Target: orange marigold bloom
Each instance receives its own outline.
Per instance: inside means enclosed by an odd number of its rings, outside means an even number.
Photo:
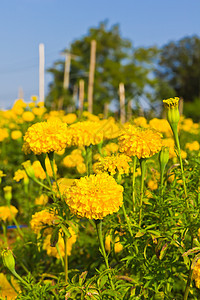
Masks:
[[[24,137],[25,142],[23,146],[23,151],[27,154],[31,152],[31,151],[35,153],[33,154],[39,155],[42,153],[47,153],[55,151],[59,151],[66,147],[66,145],[69,140],[67,132],[67,125],[66,123],[62,123],[59,119],[54,118],[54,119],[49,120],[46,122],[40,122],[35,124],[28,128],[28,129]]]
[[[114,178],[105,173],[100,173],[96,175],[92,175],[80,178],[79,180],[75,180],[73,185],[66,190],[65,198],[68,205],[72,213],[76,214],[80,217],[85,217],[89,219],[103,219],[106,215],[111,214],[119,210],[123,203],[123,187],[120,185],[118,185]]]
[[[132,125],[128,125],[123,131],[120,137],[119,138],[119,151],[124,153],[129,156],[136,156],[139,158],[138,159],[151,157],[152,156],[160,151],[162,146],[162,135],[158,132],[152,129],[149,128],[145,129],[147,128],[136,127]]]

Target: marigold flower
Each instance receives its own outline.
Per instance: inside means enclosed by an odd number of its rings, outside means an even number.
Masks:
[[[15,130],[11,132],[11,138],[14,140],[20,139],[22,136],[22,132],[19,130]]]
[[[112,213],[117,212],[123,203],[123,187],[117,184],[113,177],[105,173],[100,173],[96,175],[92,175],[80,178],[79,180],[75,180],[73,185],[66,190],[65,198],[68,205],[72,213],[76,214],[80,217],[85,217],[89,219],[101,219],[107,215]]]
[[[59,259],[60,259],[59,253],[58,252],[56,248],[51,246],[51,235],[47,235],[44,241],[43,245],[43,249],[47,251],[47,255],[55,257]],[[77,237],[75,233],[71,227],[68,228],[68,229],[71,235],[72,236],[67,239],[67,255],[70,256],[71,254],[73,244],[76,242]],[[63,237],[62,239],[61,234],[59,234],[58,242],[58,246],[60,251],[61,256],[64,257],[65,253],[65,247]]]
[[[56,182],[54,182],[52,187],[53,191],[57,193],[56,196],[59,197],[61,196],[59,195],[62,194],[60,195],[64,195],[66,191],[67,188],[73,184],[75,180],[74,179],[66,178],[61,178],[57,180],[58,188],[59,186],[59,189],[60,193],[61,194],[59,194],[57,187]]]
[[[1,273],[0,274],[0,297],[3,299],[12,300],[16,298],[18,294],[17,295],[17,291],[19,293],[20,292],[20,288],[17,282],[13,276],[11,276],[11,281],[12,285],[9,283],[7,279],[5,274]]]
[[[102,147],[101,151],[104,157],[105,156],[110,156],[110,155],[118,152],[119,146],[115,143],[110,143],[108,144],[103,147]]]
[[[28,177],[25,171],[26,170],[22,170],[21,169],[17,170],[14,174],[13,181],[14,179],[17,183],[18,182],[22,179],[25,179],[25,181]]]
[[[189,150],[190,151],[199,151],[200,147],[199,142],[197,141],[195,141],[191,143],[186,143],[186,144],[185,148]]]
[[[133,120],[134,125],[139,126],[145,128],[149,127],[148,126],[146,118],[142,117],[138,117]]]
[[[119,151],[124,153],[129,156],[136,156],[139,158],[138,159],[151,157],[152,156],[160,151],[162,146],[162,135],[158,132],[152,129],[147,128],[147,129],[139,127],[135,127],[131,125],[129,125],[122,133],[120,137],[119,138]]]
[[[42,167],[40,162],[38,161],[34,161],[32,165],[32,169],[33,167],[35,177],[43,180],[46,178],[46,174]],[[48,156],[45,160],[45,164],[47,172],[47,173],[51,178],[53,175],[53,174],[50,162]],[[54,160],[54,169],[56,175],[57,172],[57,166]]]
[[[66,124],[71,124],[75,122],[77,118],[76,114],[72,113],[70,113],[62,117],[62,121],[68,123]]]
[[[178,106],[179,102],[179,98],[177,97],[173,97],[175,98],[171,98],[164,100],[163,101],[164,105],[167,110],[167,118],[170,125],[171,126],[177,126],[178,123],[180,119],[179,109]]]
[[[0,178],[4,177],[5,176],[7,175],[5,174],[4,174],[2,170],[0,170]]]
[[[84,162],[84,159],[82,155],[82,151],[80,149],[76,149],[72,151],[70,155],[65,156],[63,159],[63,164],[64,166],[69,168],[73,167],[77,167],[80,164]]]
[[[10,209],[8,206],[0,206],[0,220],[3,220],[4,222],[6,221],[10,221],[12,220],[12,216],[14,216],[15,217],[18,212],[18,209],[14,206],[10,205]]]
[[[111,250],[111,242],[114,243],[114,249],[115,253],[118,253],[122,251],[123,250],[123,246],[120,242],[119,236],[116,236],[113,242],[113,240],[112,240],[110,235],[108,235],[107,237],[106,235],[105,244],[105,248],[109,253]]]
[[[85,121],[83,122],[78,122],[69,126],[68,129],[68,136],[71,141],[71,145],[74,146],[80,147],[85,146],[95,145],[100,143],[103,139],[103,133],[100,126],[99,122]]]
[[[35,205],[46,205],[48,202],[48,196],[45,194],[41,194],[40,196],[35,199]]]
[[[35,115],[31,112],[29,111],[27,111],[22,114],[22,119],[27,122],[30,122],[34,120],[35,119]]]
[[[128,174],[130,169],[129,162],[131,162],[131,158],[128,156],[124,154],[116,154],[118,155],[107,156],[103,158],[103,157],[98,160],[100,161],[95,164],[95,173],[102,172],[108,172],[112,175],[117,174],[115,173],[119,172],[119,174]]]
[[[34,233],[39,234],[41,230],[47,226],[52,226],[56,224],[57,218],[54,212],[53,211],[49,211],[47,209],[37,212],[33,215],[32,214],[32,219],[30,222],[31,227],[34,232]],[[44,232],[46,234],[50,234],[52,230],[50,229],[52,228],[46,228]]]
[[[193,272],[192,279],[195,280],[196,287],[199,288],[200,288],[200,261],[199,259],[194,267]]]
[[[4,139],[8,138],[9,134],[8,135],[8,130],[5,128],[0,128],[0,141],[1,143]]]
[[[35,153],[33,154],[39,155],[42,153],[47,153],[55,151],[59,151],[66,147],[67,142],[69,142],[69,140],[67,132],[67,125],[66,123],[62,123],[59,119],[56,119],[52,120],[48,120],[47,122],[43,122],[37,123],[28,128],[28,129],[24,137],[25,142],[23,146],[23,151],[27,154],[31,152],[31,151]]]
[[[168,137],[172,136],[172,131],[170,126],[167,120],[166,119],[162,119],[154,118],[153,119],[149,121],[149,124],[151,128],[153,128],[158,131],[165,134]]]

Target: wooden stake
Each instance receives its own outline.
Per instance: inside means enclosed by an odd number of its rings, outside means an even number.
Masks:
[[[64,74],[64,78],[63,87],[64,89],[68,89],[69,87],[69,75],[70,71],[71,59],[71,54],[69,53],[67,53],[65,57],[65,63]]]
[[[23,89],[22,87],[19,87],[18,92],[18,99],[23,99],[24,98],[24,94]]]
[[[120,106],[120,120],[122,124],[124,124],[126,120],[125,109],[125,92],[124,83],[120,83],[119,86],[119,90]]]
[[[127,106],[127,121],[129,121],[131,119],[132,115],[132,100],[129,100]]]
[[[109,108],[109,104],[110,103],[106,102],[104,104],[104,118],[107,119],[108,117]]]
[[[81,115],[83,111],[84,95],[84,81],[82,78],[79,82],[79,102],[78,107],[80,112],[80,116]]]
[[[44,44],[40,43],[42,44],[39,44],[39,97],[40,101],[44,101],[45,97],[44,96],[45,92],[44,94],[44,67],[45,63],[44,50]]]
[[[96,41],[92,39],[91,44],[90,62],[89,72],[89,76],[88,91],[88,110],[91,114],[93,111],[93,94],[94,76],[95,71],[96,55]]]

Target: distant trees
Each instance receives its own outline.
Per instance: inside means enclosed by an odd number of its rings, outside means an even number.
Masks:
[[[94,85],[94,112],[97,113],[102,112],[104,103],[111,103],[112,100],[118,99],[118,91],[119,83],[122,82],[125,84],[126,95],[126,99],[129,100],[133,98],[136,99],[142,95],[146,95],[150,93],[146,86],[153,87],[156,79],[149,76],[153,69],[153,63],[158,50],[154,47],[146,49],[143,48],[133,49],[132,43],[127,39],[122,38],[119,29],[119,25],[115,25],[108,29],[108,24],[105,22],[101,22],[97,28],[90,28],[88,34],[82,38],[74,41],[71,45],[70,52],[76,57],[71,61],[70,76],[70,81],[69,90],[67,91],[63,89],[64,68],[64,61],[62,60],[55,62],[53,67],[48,70],[53,76],[53,80],[50,86],[50,91],[47,97],[47,103],[55,102],[62,97],[64,97],[64,105],[69,105],[74,86],[77,86],[80,79],[85,79],[85,99],[87,96],[88,76],[90,56],[90,44],[93,39],[97,41],[96,58],[95,78]]]

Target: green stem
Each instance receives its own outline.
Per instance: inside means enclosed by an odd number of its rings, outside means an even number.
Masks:
[[[108,259],[108,255],[107,257],[106,253],[103,240],[102,231],[102,220],[95,220],[97,232],[99,243],[102,255],[103,255],[105,262],[105,264],[107,269],[110,269]],[[110,272],[108,275],[110,282],[111,287],[114,292],[115,290],[115,289],[112,279]],[[118,299],[115,296],[113,297],[116,299]]]
[[[141,176],[140,191],[140,195],[139,210],[139,226],[141,226],[142,220],[142,210],[143,198],[144,184],[144,180],[146,168],[146,159],[142,159],[144,158],[140,159],[141,172]]]
[[[65,275],[65,281],[67,284],[68,280],[68,258],[67,249],[67,245],[68,237],[64,234],[65,251],[64,261],[65,261],[64,267]]]
[[[60,258],[61,259],[61,263],[64,269],[64,267],[65,266],[63,258],[60,251],[58,243],[56,243],[56,248]]]
[[[176,127],[172,127],[172,128],[174,135],[175,142],[178,150],[180,164],[181,170],[181,172],[183,184],[185,196],[187,198],[186,180],[185,177],[183,166],[182,158],[181,155],[181,151],[179,139],[178,134],[177,125]],[[187,204],[187,209],[188,207],[188,201],[186,202]]]
[[[133,237],[133,233],[131,228],[131,224],[126,212],[124,205],[124,203],[122,206],[123,212],[126,222],[128,226],[129,232],[131,236],[132,237]]]
[[[163,195],[164,181],[164,170],[161,169],[160,174],[160,193],[161,199],[163,202]]]
[[[55,172],[54,163],[54,152],[50,152],[49,154],[48,152],[48,155],[52,171],[54,180],[55,180],[57,189],[61,200],[62,200],[62,196],[60,190],[57,180],[57,177]]]
[[[133,168],[132,183],[132,193],[133,207],[133,211],[137,210],[136,209],[135,194],[135,178],[136,166],[137,158],[135,155],[133,158]]]
[[[7,233],[6,226],[4,222],[2,222],[2,226],[4,239],[6,243],[6,247],[8,244]]]
[[[12,219],[17,228],[17,230],[21,238],[25,237],[24,236],[24,235],[18,224],[18,223],[12,212],[10,205],[9,203],[8,205]]]

